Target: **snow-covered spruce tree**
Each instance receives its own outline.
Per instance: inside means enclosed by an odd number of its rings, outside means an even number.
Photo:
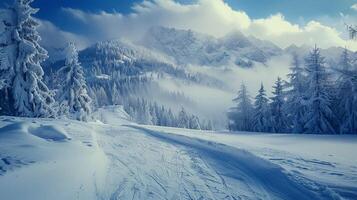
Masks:
[[[160,126],[167,126],[168,122],[167,121],[168,116],[167,115],[166,108],[165,110],[164,106],[161,106],[161,109],[159,109],[159,115],[158,113],[159,117],[160,120],[159,121]]]
[[[347,49],[341,54],[341,59],[339,63],[339,71],[341,75],[338,80],[338,109],[337,107],[338,112],[337,114],[340,121],[340,133],[342,134],[357,133],[357,65],[353,66],[349,57]]]
[[[207,127],[206,125],[206,130],[213,130],[214,128],[211,120],[208,120]]]
[[[324,57],[320,56],[320,51],[316,46],[305,60],[306,64],[307,78],[307,83],[309,86],[306,90],[305,95],[307,98],[307,112],[305,116],[305,122],[306,120],[305,129],[305,133],[314,134],[332,134],[336,133],[334,127],[332,126],[332,122],[334,115],[331,109],[331,105],[329,93],[328,74],[325,68],[324,63]]]
[[[59,77],[63,77],[62,83],[60,88],[57,93],[58,101],[60,105],[60,109],[59,114],[63,114],[75,119],[83,121],[87,120],[91,111],[91,98],[88,96],[86,82],[84,76],[83,70],[78,60],[78,53],[76,48],[74,44],[70,43],[66,49],[65,55],[66,55],[65,65],[58,71]]]
[[[189,128],[189,121],[188,116],[184,108],[182,106],[181,110],[178,115],[178,120],[177,124],[178,122],[177,126],[180,128]]]
[[[14,67],[15,63],[17,46],[13,38],[13,34],[15,30],[16,26],[15,17],[15,12],[11,9],[0,9],[0,19],[1,17],[0,24],[0,107],[1,107],[0,111],[0,115],[9,115],[14,114],[13,105],[13,101],[11,93],[11,89],[13,80],[15,73],[14,74],[15,69]]]
[[[271,118],[269,110],[268,100],[263,84],[261,84],[261,87],[258,94],[255,98],[254,109],[254,113],[253,117],[252,126],[253,130],[257,132],[267,132],[271,131]]]
[[[16,28],[14,32],[14,40],[17,46],[15,70],[14,69],[15,76],[13,81],[12,92],[14,100],[14,107],[17,111],[17,114],[21,116],[34,117],[51,117],[55,115],[52,105],[54,103],[54,99],[50,94],[49,90],[42,80],[44,73],[41,64],[47,57],[47,51],[39,45],[40,37],[36,30],[38,23],[32,17],[38,10],[31,7],[30,4],[34,0],[15,0],[14,7],[13,6],[16,18]]]
[[[192,129],[200,130],[201,128],[200,122],[198,117],[194,115],[192,115],[189,119],[189,128]]]
[[[248,93],[247,89],[244,83],[242,83],[237,97],[232,100],[236,103],[236,107],[231,108],[229,112],[228,111],[229,126],[230,130],[247,131],[251,131],[252,129],[252,116],[253,108],[250,97]]]
[[[168,114],[168,126],[171,127],[177,127],[176,119],[174,115],[173,114],[171,109],[169,109]]]
[[[114,82],[112,89],[111,95],[112,103],[113,105],[117,105],[120,104],[120,96],[118,88],[116,83]]]
[[[136,121],[140,124],[143,124],[152,125],[152,116],[150,114],[150,109],[148,104],[146,100],[142,98],[143,99],[139,99],[138,97],[136,105],[135,104],[134,109],[136,109],[136,118],[135,116]]]
[[[270,97],[272,101],[270,107],[271,105],[272,125],[272,131],[278,133],[282,133],[287,131],[288,126],[287,117],[284,111],[285,102],[284,98],[283,89],[283,85],[282,81],[280,77],[279,76],[273,87],[274,91],[272,92],[274,97]]]
[[[156,112],[157,114],[157,112],[156,108],[154,104],[150,103],[150,107],[149,108],[151,109],[149,109],[151,117],[151,121],[153,125],[158,125],[158,118]]]
[[[290,79],[287,84],[286,99],[287,97],[286,103],[283,111],[287,114],[289,123],[289,131],[295,133],[303,133],[304,131],[305,120],[304,117],[306,113],[306,98],[304,95],[306,87],[305,84],[304,70],[301,66],[299,59],[296,54],[294,55],[290,74],[288,74],[288,78]]]
[[[91,99],[91,107],[93,108],[97,108],[98,106],[98,101],[95,91],[92,89],[94,88],[89,86],[87,89],[88,89],[88,94]]]
[[[95,92],[96,94],[98,103],[98,107],[105,106],[109,105],[110,103],[110,99],[108,97],[106,90],[101,86],[98,88],[96,88],[96,92]]]

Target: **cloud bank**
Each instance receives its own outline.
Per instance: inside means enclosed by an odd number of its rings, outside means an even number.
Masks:
[[[88,34],[91,40],[104,40],[122,37],[133,40],[139,39],[146,31],[149,27],[158,25],[182,29],[189,29],[217,37],[221,37],[235,31],[240,31],[247,35],[251,35],[260,39],[268,40],[283,48],[292,44],[301,45],[311,45],[318,44],[321,48],[326,48],[334,46],[346,46],[352,50],[357,50],[357,41],[351,41],[343,38],[343,30],[340,31],[332,27],[325,25],[318,21],[311,21],[303,25],[294,24],[286,20],[282,14],[278,13],[262,19],[252,19],[243,11],[232,9],[228,4],[221,0],[200,0],[191,4],[183,4],[170,0],[145,0],[140,3],[135,4],[132,8],[133,12],[129,14],[101,12],[95,13],[86,12],[77,9],[67,8],[62,9],[65,14],[88,28]]]

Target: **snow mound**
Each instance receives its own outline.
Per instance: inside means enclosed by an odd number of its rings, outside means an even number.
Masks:
[[[17,136],[25,136],[26,134],[30,134],[39,138],[47,140],[58,141],[62,141],[70,139],[66,132],[60,128],[54,125],[45,125],[38,127],[34,126],[36,125],[28,122],[15,122],[13,123],[5,126],[1,128],[0,129],[0,136],[4,137]]]
[[[0,128],[0,136],[6,136],[10,135],[23,134],[27,133],[28,127],[28,123],[22,122],[19,122],[8,125],[4,126],[5,127]]]
[[[70,138],[64,130],[54,125],[46,125],[36,128],[30,128],[29,131],[30,134],[34,135],[43,139],[55,141],[62,141],[70,139]]]

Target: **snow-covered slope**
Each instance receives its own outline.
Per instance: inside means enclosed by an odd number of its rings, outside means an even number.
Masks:
[[[0,199],[34,199],[38,200],[47,199],[146,199],[285,199],[356,199],[357,164],[356,157],[353,153],[356,149],[357,138],[352,136],[346,138],[335,136],[275,135],[265,134],[242,134],[238,135],[149,126],[139,126],[129,120],[122,107],[111,106],[99,110],[94,114],[99,121],[87,123],[66,120],[32,119],[2,117],[0,123]]]

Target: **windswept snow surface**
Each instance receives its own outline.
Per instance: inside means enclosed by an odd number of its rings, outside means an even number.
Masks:
[[[102,180],[106,171],[106,166],[107,160],[105,155],[97,145],[95,133],[89,124],[68,120],[36,119],[0,117],[0,199],[9,200],[18,200],[31,199],[35,200],[56,199],[97,199],[97,190],[104,180]]]
[[[155,132],[166,137],[175,137],[190,138],[190,140],[199,140],[228,146],[234,148],[243,149],[271,163],[279,166],[284,169],[284,173],[302,186],[316,194],[319,198],[315,199],[357,199],[357,154],[353,153],[357,151],[357,137],[354,135],[306,135],[284,134],[272,134],[248,133],[240,132],[236,133],[199,131],[175,128],[148,126],[142,126],[140,127],[148,130],[153,133]]]
[[[115,200],[120,199],[156,199],[218,199],[281,199],[285,200],[294,199],[356,199],[357,160],[354,154],[357,142],[355,137],[282,135],[254,134],[229,134],[149,126],[140,126],[130,121],[128,116],[121,107],[111,106],[99,110],[94,114],[99,121],[87,123],[65,120],[29,119],[4,117],[0,118],[0,199],[52,199],[56,200],[87,199]]]

